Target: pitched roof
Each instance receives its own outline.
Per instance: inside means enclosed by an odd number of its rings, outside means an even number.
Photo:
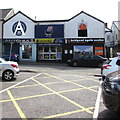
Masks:
[[[118,30],[119,32],[120,30],[120,21],[113,21],[113,25],[115,25],[115,26]]]
[[[104,24],[106,23],[101,20],[83,11],[81,11],[81,12],[69,19],[65,20],[52,20],[40,21],[34,21],[37,22],[67,22],[73,19],[83,13],[97,20],[98,21],[103,23]]]
[[[83,13],[99,21],[99,22],[103,22],[101,23],[105,24],[103,21],[87,13],[83,11],[82,11],[76,15],[69,19],[65,20],[48,20],[40,21],[36,21],[32,19],[20,11],[17,12],[17,13],[12,16],[12,17],[7,20],[7,21],[11,19],[13,17],[19,13],[23,14],[25,16],[32,21],[37,23],[38,22],[43,22],[41,23],[48,22],[67,22],[73,19]],[[6,22],[6,21],[5,20],[5,22]]]
[[[0,9],[0,19],[3,20],[12,9],[13,8],[8,8],[10,9]]]
[[[71,20],[83,13],[99,21],[100,22],[105,23],[103,21],[87,13],[83,11],[81,11],[81,12],[69,19],[70,20]]]
[[[35,21],[22,12],[20,11],[19,11],[11,17],[4,22],[6,22],[13,18],[15,16],[20,13],[24,16],[31,20],[31,21],[35,22]]]

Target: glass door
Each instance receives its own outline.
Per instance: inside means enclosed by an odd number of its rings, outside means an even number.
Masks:
[[[38,60],[61,60],[62,54],[62,50],[61,46],[39,46],[38,51]]]
[[[22,45],[22,59],[32,59],[32,45]]]

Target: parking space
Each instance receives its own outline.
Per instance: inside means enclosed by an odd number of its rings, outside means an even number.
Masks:
[[[33,76],[32,76],[28,79],[23,80],[23,81],[18,83],[11,88],[6,90],[0,94],[4,97],[0,100],[0,104],[2,104],[2,117],[5,118],[34,118],[32,119],[41,118],[92,118],[93,116],[94,110],[97,94],[99,83],[98,77],[95,77],[93,72],[92,72],[88,74],[84,74],[82,73],[89,69],[82,70],[77,68],[77,71],[76,69],[71,71],[69,70],[53,70],[52,68],[52,73],[49,69],[44,69],[44,72],[37,73]],[[95,71],[94,67],[92,70]]]

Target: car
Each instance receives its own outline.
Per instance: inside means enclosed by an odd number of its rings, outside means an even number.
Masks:
[[[101,67],[104,61],[108,60],[107,59],[102,57],[103,56],[95,55],[83,55],[76,58],[73,58],[68,60],[67,63],[69,66],[75,66],[73,67],[80,66],[87,66],[92,67],[90,66],[95,67]]]
[[[110,72],[107,76],[106,75],[104,79],[102,79],[102,85],[101,83],[102,93],[103,103],[105,106],[107,108],[112,111],[117,112],[119,112],[120,114],[120,70],[116,70],[118,71],[115,71],[111,73]]]
[[[11,54],[11,58],[9,53],[4,53],[2,57],[3,58],[8,61],[12,61],[19,62],[19,55],[14,53]]]
[[[0,76],[1,76],[3,80],[7,80],[8,81],[13,80],[13,78],[17,78],[18,74],[19,76],[19,70],[20,72],[18,65],[18,63],[16,62],[11,61],[7,61],[2,58],[0,58]]]
[[[118,70],[119,69],[120,69],[118,62],[120,62],[119,54],[118,56],[113,58],[109,58],[103,65],[101,69],[101,73],[102,77],[104,77],[108,75],[108,74]]]

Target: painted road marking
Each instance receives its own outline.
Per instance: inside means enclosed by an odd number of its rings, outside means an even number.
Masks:
[[[20,108],[18,104],[15,100],[11,92],[9,91],[11,90],[7,90],[7,92],[8,94],[11,99],[11,100],[13,103],[18,112],[20,116],[23,120],[27,120],[24,114]]]
[[[62,98],[73,104],[78,107],[91,114],[93,114],[93,112],[89,110],[77,103],[64,96],[59,93],[58,93],[45,85],[41,83],[33,78],[31,79],[36,82],[45,88],[49,90]]]
[[[98,118],[99,109],[100,103],[100,101],[102,90],[101,86],[102,82],[101,80],[100,82],[98,91],[97,100],[96,98],[95,108],[93,116],[93,120],[94,118]]]
[[[7,88],[2,90],[1,92],[0,90],[0,93],[2,93],[6,91],[19,85],[30,80],[31,80],[32,77],[36,77],[42,74],[43,73],[40,73],[36,75],[22,81],[18,83]]]
[[[46,93],[44,94],[37,95],[31,96],[30,96],[19,98],[15,98],[16,101],[19,100],[27,99],[39,97],[50,95],[56,94],[54,93]],[[77,91],[85,89],[86,88],[76,88],[78,89],[73,89],[62,91],[56,92],[59,93],[64,93],[68,92]],[[10,102],[12,100],[10,99],[8,100],[4,100],[0,101],[0,103],[6,102]],[[90,86],[92,87],[87,87],[90,88],[95,88],[99,86]],[[40,86],[40,85],[39,84],[39,86]]]
[[[48,118],[52,118],[59,117],[67,115],[73,114],[85,111],[82,109],[79,110],[77,110],[64,113],[53,115],[44,117],[43,119]],[[91,108],[85,108],[89,110],[94,109],[94,107],[93,107],[89,107]]]
[[[73,91],[85,89],[92,90],[93,92],[93,89],[91,88],[97,87],[99,86],[94,86],[88,87],[80,86],[83,88],[75,89],[74,89],[62,91],[57,92],[46,86],[44,85],[46,84],[55,84],[60,82],[43,83],[45,84],[43,84],[33,78],[36,77],[37,77],[41,74],[47,74],[45,73],[42,73],[38,74],[27,79],[26,80],[26,81],[25,81],[21,83],[21,82],[12,87],[12,86],[6,89],[8,89],[8,90],[0,91],[1,94],[2,92],[6,91],[8,92],[9,90],[10,89],[13,88],[22,87],[24,86],[17,86],[19,85],[31,79],[36,81],[38,83],[34,85],[25,85],[24,87],[28,87],[33,86],[43,85],[43,87],[44,87],[50,90],[51,92],[52,90],[52,93],[48,93],[39,95],[31,96],[21,98],[17,98],[15,99],[12,95],[13,99],[0,101],[0,102],[4,102],[13,101],[11,102],[15,101],[17,104],[16,100],[19,100],[31,98],[38,97],[42,96],[55,94],[60,96],[61,97],[65,99],[71,103],[72,103],[77,106],[81,108],[80,110],[72,111],[65,113],[63,113],[55,115],[46,116],[45,118],[59,117],[62,116],[71,114],[80,112],[85,111],[91,114],[93,114],[92,110],[91,112],[90,109],[94,109],[94,107],[86,108],[77,103],[75,103],[75,102],[60,94],[60,93]],[[69,82],[73,84],[76,84],[77,86],[81,84],[74,83],[73,81],[81,81],[79,80],[72,80],[72,82],[67,80],[62,79],[55,76],[53,76],[49,74],[48,75],[48,76],[53,77],[57,79],[62,80],[65,82]],[[14,106],[17,107],[16,109],[20,107],[15,104]],[[23,115],[21,110],[20,114],[24,116],[24,113]],[[97,92],[95,89],[94,92]],[[45,77],[48,78],[50,77]]]
[[[51,82],[43,83],[47,85],[58,84],[63,83],[67,83],[69,81],[62,81],[60,82]],[[35,84],[31,85],[25,85],[13,87],[16,88],[29,87],[39,86],[39,84]],[[81,80],[72,80],[73,82],[76,81],[74,82],[79,81],[83,81],[83,79]],[[49,76],[49,78],[50,78],[50,77]]]
[[[55,76],[51,75],[47,73],[43,73],[54,78],[68,82],[80,87],[93,91],[96,92],[98,91],[91,89],[79,84],[75,83],[71,81],[66,80]]]

